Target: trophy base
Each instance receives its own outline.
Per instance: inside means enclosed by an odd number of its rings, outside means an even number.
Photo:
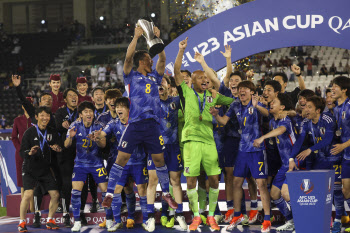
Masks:
[[[156,43],[158,44],[154,44],[153,46],[149,48],[149,52],[152,57],[160,53],[164,50],[164,46],[165,47],[163,43]]]

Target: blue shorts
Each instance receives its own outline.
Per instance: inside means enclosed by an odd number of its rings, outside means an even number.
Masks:
[[[183,163],[180,151],[180,149],[179,145],[175,144],[167,144],[165,145],[164,156],[165,164],[167,165],[168,171],[172,171],[176,172],[184,170],[183,169]],[[147,169],[150,170],[155,170],[155,166],[153,161],[151,155],[148,156]]]
[[[317,158],[319,159],[315,159],[313,163],[312,170],[321,169],[319,170],[325,169],[330,170],[334,170],[335,172],[335,181],[333,182],[341,182],[343,176],[342,172],[345,172],[344,167],[342,167],[342,165],[341,161],[330,161],[323,159]]]
[[[349,179],[350,177],[350,160],[347,160],[343,158],[342,161],[341,166],[342,164],[342,172],[341,176],[342,174],[342,179]]]
[[[108,157],[106,169],[107,171],[108,176],[109,174],[111,169],[116,160],[117,156],[117,152],[115,155],[111,156]]]
[[[266,161],[266,154],[265,150],[261,150],[263,151],[251,152],[246,152],[238,151],[236,162],[234,170],[234,176],[237,177],[241,177],[243,178],[250,177],[250,173],[255,179],[266,179],[268,175],[268,165]]]
[[[81,181],[85,182],[87,178],[87,175],[90,174],[92,175],[94,180],[97,184],[102,183],[108,182],[108,178],[106,169],[104,169],[106,168],[102,166],[100,167],[74,167],[72,177],[72,181]]]
[[[136,149],[137,145],[142,144],[144,147],[146,153],[154,154],[158,154],[163,153],[164,143],[163,137],[160,132],[160,128],[158,123],[153,119],[147,119],[140,121],[131,123],[127,125],[119,142],[118,151],[121,151],[130,154]]]
[[[132,177],[133,179],[137,185],[147,183],[148,177],[148,171],[146,167],[146,165],[141,165],[126,165],[123,170],[122,175],[117,183],[118,185],[123,186],[128,183],[129,177]]]
[[[240,138],[234,137],[226,137],[223,144],[223,148],[222,152],[218,154],[219,156],[219,165],[221,168],[230,167],[234,167],[238,151],[239,146]]]
[[[269,146],[271,147],[267,147],[266,152],[267,156],[268,172],[268,176],[275,176],[278,172],[282,165],[281,159],[279,153],[278,148],[274,146],[276,144],[274,144],[272,150],[272,145]],[[269,140],[265,140],[267,141],[268,144],[269,142]],[[277,143],[275,142],[277,141],[273,140],[274,143]]]
[[[280,189],[281,190],[284,183],[285,183],[286,179],[286,174],[289,169],[289,166],[282,166],[277,173],[273,180],[272,185],[273,185]]]

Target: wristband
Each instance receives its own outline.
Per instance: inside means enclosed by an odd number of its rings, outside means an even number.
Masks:
[[[300,73],[295,76],[299,77],[301,76],[301,71]]]

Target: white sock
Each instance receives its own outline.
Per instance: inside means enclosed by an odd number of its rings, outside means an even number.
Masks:
[[[48,217],[47,219],[48,223],[51,219],[52,221],[52,217]]]
[[[20,220],[19,224],[23,223],[21,222],[26,222],[26,220]]]

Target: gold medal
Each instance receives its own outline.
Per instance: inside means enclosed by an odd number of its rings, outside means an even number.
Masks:
[[[270,145],[273,145],[274,144],[272,139],[270,139],[269,142]]]
[[[241,134],[242,134],[242,129],[238,129],[238,133]]]
[[[201,116],[200,114],[199,119],[201,122],[203,118],[202,119],[202,115]]]
[[[169,128],[171,127],[171,123],[169,122],[167,122],[166,127]]]
[[[314,151],[315,154],[319,153],[318,152],[318,150]]]

